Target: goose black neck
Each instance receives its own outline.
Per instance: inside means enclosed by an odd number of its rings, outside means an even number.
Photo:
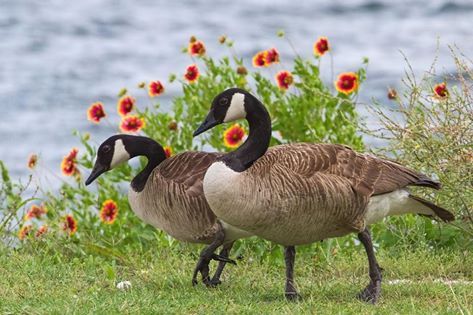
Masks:
[[[145,156],[148,160],[147,165],[135,176],[131,182],[131,188],[137,192],[141,192],[144,188],[149,177],[151,173],[160,163],[166,159],[166,156],[163,148],[155,141],[149,138],[145,137],[134,137],[133,140],[126,144],[126,148],[129,153],[131,158],[138,156]]]
[[[236,150],[225,155],[222,159],[228,167],[237,172],[241,172],[251,167],[254,162],[266,153],[270,143],[272,129],[271,128],[271,120],[269,114],[263,104],[254,97],[250,102],[244,106],[247,113],[246,118],[249,124],[249,135],[246,141]]]

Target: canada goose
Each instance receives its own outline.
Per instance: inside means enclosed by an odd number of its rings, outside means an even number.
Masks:
[[[227,223],[256,235],[285,246],[286,276],[286,297],[291,300],[299,297],[293,282],[293,268],[295,257],[295,245],[306,244],[329,238],[356,232],[368,255],[370,283],[358,296],[362,300],[375,303],[380,295],[381,283],[381,270],[376,260],[368,226],[390,215],[413,213],[438,217],[446,222],[455,219],[450,212],[430,202],[410,194],[405,187],[409,185],[422,186],[439,189],[441,184],[424,175],[394,162],[381,159],[371,155],[358,153],[346,146],[329,144],[313,144],[303,143],[280,145],[268,149],[271,136],[271,120],[265,107],[256,97],[241,89],[231,88],[216,96],[206,119],[195,132],[195,136],[219,124],[242,119],[248,120],[250,132],[247,140],[237,150],[219,157],[207,169],[203,184],[205,197],[217,217]]]
[[[197,272],[201,272],[203,282],[207,285],[212,286],[220,283],[220,276],[226,262],[236,263],[227,257],[234,241],[239,238],[249,236],[249,233],[239,230],[219,221],[209,207],[203,194],[202,183],[204,174],[208,166],[216,160],[218,153],[193,152],[185,152],[167,159],[164,150],[160,144],[147,137],[127,135],[114,135],[103,142],[98,149],[96,162],[86,184],[87,186],[103,173],[137,156],[145,156],[149,160],[146,166],[131,182],[128,199],[132,209],[138,217],[147,223],[167,233],[177,239],[188,242],[210,244],[201,253],[200,258],[193,275],[192,284],[197,284]],[[208,266],[210,259],[221,261],[212,279],[208,275],[209,271]],[[213,253],[220,245],[224,245],[219,256]]]

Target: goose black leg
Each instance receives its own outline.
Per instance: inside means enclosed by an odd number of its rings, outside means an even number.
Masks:
[[[211,285],[209,275],[209,263],[211,259],[227,263],[227,262],[231,263],[236,264],[236,262],[232,260],[225,257],[222,257],[214,253],[217,248],[222,245],[224,241],[225,235],[221,226],[216,233],[215,237],[212,243],[203,249],[201,253],[193,274],[192,283],[194,286],[198,283],[197,278],[197,274],[200,272],[202,276],[202,282],[207,286]]]
[[[284,249],[284,253],[286,268],[286,276],[285,295],[288,300],[293,301],[299,300],[301,297],[297,292],[294,283],[294,268],[295,256],[296,252],[294,246],[285,246]]]
[[[382,278],[381,269],[378,264],[375,256],[372,242],[370,233],[367,227],[364,231],[358,234],[358,238],[363,245],[366,251],[368,257],[369,269],[370,282],[365,289],[360,292],[357,296],[360,300],[374,304],[376,303],[380,295],[381,291],[381,282]]]
[[[227,262],[223,261],[220,261],[218,265],[217,269],[213,277],[210,282],[210,285],[215,286],[221,284],[220,277],[223,270]],[[229,242],[231,243],[224,244],[222,249],[219,254],[220,258],[228,258],[232,247],[234,243],[235,242]]]

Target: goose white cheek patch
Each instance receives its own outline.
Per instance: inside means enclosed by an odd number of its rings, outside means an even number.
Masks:
[[[110,167],[113,168],[122,163],[130,159],[130,156],[126,150],[124,145],[121,139],[120,139],[115,142],[114,149],[114,151]]]
[[[246,112],[244,106],[245,95],[241,93],[235,93],[232,97],[231,102],[224,119],[224,122],[228,122],[233,121],[240,119],[242,119],[246,117]]]

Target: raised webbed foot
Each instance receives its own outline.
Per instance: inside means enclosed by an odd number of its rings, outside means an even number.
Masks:
[[[227,257],[224,257],[220,255],[214,253],[211,258],[214,260],[222,262],[229,263],[235,265],[237,265],[236,261],[231,259]]]

